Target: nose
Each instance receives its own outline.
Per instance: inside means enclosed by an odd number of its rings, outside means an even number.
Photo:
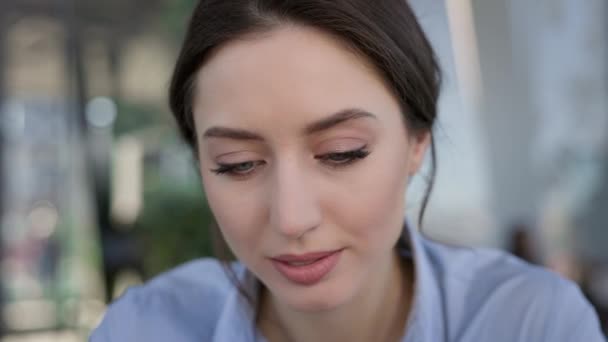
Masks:
[[[289,239],[297,239],[303,236],[308,232],[313,230],[320,225],[321,219],[321,213],[315,189],[313,175],[309,172],[298,166],[298,163],[294,161],[285,161],[276,167],[272,187],[272,200],[270,211],[270,216],[271,224],[277,232]]]

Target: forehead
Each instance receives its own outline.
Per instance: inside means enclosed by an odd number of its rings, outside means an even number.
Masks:
[[[260,123],[290,126],[300,126],[346,108],[361,108],[377,115],[399,112],[399,105],[380,76],[368,62],[331,36],[315,29],[292,25],[277,28],[263,34],[232,41],[220,48],[197,74],[194,111],[197,128],[218,124],[260,125]]]

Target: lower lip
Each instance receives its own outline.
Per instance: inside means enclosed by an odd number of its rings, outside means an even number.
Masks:
[[[273,259],[272,261],[275,268],[286,278],[290,281],[296,284],[310,286],[315,284],[322,280],[327,274],[331,272],[339,260],[341,249],[310,264],[306,265],[297,266]]]

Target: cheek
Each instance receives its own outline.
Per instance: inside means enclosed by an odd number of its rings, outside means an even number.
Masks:
[[[327,188],[333,190],[325,194],[325,206],[329,212],[327,216],[331,218],[337,227],[343,227],[353,240],[352,243],[367,248],[385,248],[396,241],[401,231],[405,215],[404,206],[404,197],[407,181],[405,169],[406,164],[404,154],[397,158],[398,152],[378,149],[376,154],[372,153],[361,167],[347,174],[340,183],[332,184],[327,184]]]
[[[247,254],[257,246],[257,242],[261,235],[261,229],[264,227],[261,215],[264,211],[260,207],[260,201],[256,201],[251,197],[255,197],[255,191],[247,191],[235,184],[228,184],[225,178],[212,175],[203,175],[202,177],[204,190],[207,200],[224,238],[233,252],[240,258],[247,258]]]

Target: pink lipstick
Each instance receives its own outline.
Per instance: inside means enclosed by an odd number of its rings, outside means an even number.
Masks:
[[[301,285],[305,285],[309,286],[317,283],[324,277],[331,272],[339,260],[340,255],[342,250],[333,250],[335,251],[310,253],[299,255],[288,254],[271,258],[274,267],[286,278],[290,281]]]

